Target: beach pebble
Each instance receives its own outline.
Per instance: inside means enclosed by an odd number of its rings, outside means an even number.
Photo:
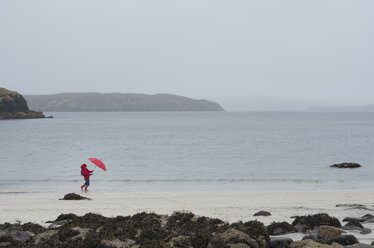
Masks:
[[[286,237],[271,237],[270,246],[270,248],[282,248],[287,247],[294,241],[290,238]]]
[[[254,216],[271,216],[271,213],[267,211],[260,211],[256,213],[255,212]]]
[[[338,236],[341,235],[342,231],[341,229],[335,227],[329,226],[322,225],[324,226],[320,226],[317,237],[320,239],[324,240],[333,238]]]

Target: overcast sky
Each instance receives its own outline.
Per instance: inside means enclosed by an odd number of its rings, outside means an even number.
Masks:
[[[374,1],[350,0],[293,0],[256,1],[242,0],[148,0],[86,0],[34,1],[0,0],[0,86],[26,94],[46,94],[64,92],[102,92],[171,93],[197,98],[220,99],[247,99],[251,98],[284,99],[316,103],[347,104],[363,104],[374,103]]]

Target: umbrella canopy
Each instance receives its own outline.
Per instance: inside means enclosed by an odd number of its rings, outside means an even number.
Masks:
[[[105,171],[106,171],[106,167],[104,163],[100,160],[96,158],[89,158],[90,161],[98,167]]]

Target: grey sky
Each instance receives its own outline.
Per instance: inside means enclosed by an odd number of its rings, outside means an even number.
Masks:
[[[24,94],[44,94],[64,92],[85,92],[90,91],[103,92],[172,93],[197,98],[226,99],[260,97],[340,104],[361,104],[374,103],[374,1],[350,0],[269,1],[171,0],[135,0],[131,1],[117,0],[83,0],[38,1],[0,0],[0,85]]]

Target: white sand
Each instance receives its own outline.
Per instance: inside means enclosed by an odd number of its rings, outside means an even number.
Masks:
[[[154,192],[146,191],[140,192],[99,193],[91,192],[82,195],[90,197],[93,201],[60,201],[63,195],[42,192],[34,193],[0,193],[0,223],[20,221],[25,222],[29,221],[43,224],[46,220],[54,220],[60,213],[74,213],[80,215],[90,212],[100,213],[106,216],[129,215],[144,211],[170,215],[177,210],[187,210],[199,215],[219,218],[223,220],[233,222],[239,220],[245,221],[257,219],[267,224],[273,221],[283,221],[292,222],[291,216],[311,214],[325,212],[342,220],[345,216],[358,217],[368,213],[374,213],[374,190],[356,190],[344,191],[340,190],[330,191],[296,191],[178,191],[164,192],[160,191]],[[342,207],[336,207],[336,204],[362,204],[370,210],[358,209],[349,209]],[[374,240],[374,234],[365,235],[353,234],[363,242],[369,243],[370,240]],[[254,212],[264,210],[272,212],[272,217],[253,217]],[[374,229],[374,224],[367,224],[366,227]]]

